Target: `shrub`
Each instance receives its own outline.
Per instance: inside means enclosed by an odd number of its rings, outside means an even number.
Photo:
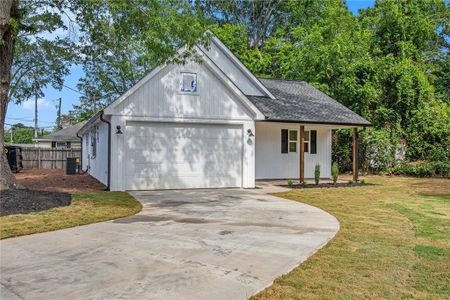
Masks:
[[[293,181],[292,180],[288,180],[287,184],[289,188],[292,188],[293,186]]]
[[[393,175],[402,175],[418,177],[433,177],[431,176],[450,177],[450,163],[446,162],[405,162],[396,165],[388,169],[386,173]]]
[[[331,172],[333,180],[333,184],[337,184],[336,183],[338,179],[339,173],[339,168],[337,162],[334,162],[332,165]]]
[[[360,183],[364,185],[365,184],[365,180],[363,178],[362,180],[361,178]]]
[[[320,180],[320,166],[321,165],[317,164],[316,163],[314,172],[315,180],[315,184],[318,185]]]
[[[353,180],[348,180],[348,184],[353,184]]]

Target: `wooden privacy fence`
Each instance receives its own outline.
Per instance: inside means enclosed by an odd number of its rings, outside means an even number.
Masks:
[[[81,157],[81,149],[75,149],[41,148],[22,148],[23,166],[24,169],[65,169],[66,161],[68,157]]]

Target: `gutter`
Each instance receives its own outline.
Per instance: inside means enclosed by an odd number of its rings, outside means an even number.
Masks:
[[[107,170],[108,168],[107,181],[107,186],[105,190],[110,190],[110,177],[111,171],[110,173],[111,167],[111,123],[107,120],[103,118],[104,116],[104,111],[103,109],[100,113],[100,120],[105,123],[108,124],[108,163]]]

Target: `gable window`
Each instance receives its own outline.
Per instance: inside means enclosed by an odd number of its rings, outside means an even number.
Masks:
[[[181,92],[189,93],[193,93],[197,92],[197,74],[195,73],[182,72],[181,75]]]

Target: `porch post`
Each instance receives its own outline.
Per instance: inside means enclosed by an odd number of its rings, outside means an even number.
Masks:
[[[352,165],[353,181],[356,182],[358,181],[358,168],[359,170],[358,161],[358,132],[356,127],[354,128],[353,129],[353,142]]]
[[[302,124],[300,127],[300,143],[299,147],[300,151],[299,160],[299,173],[300,177],[299,179],[300,183],[303,183],[305,179],[304,174],[304,127]]]

